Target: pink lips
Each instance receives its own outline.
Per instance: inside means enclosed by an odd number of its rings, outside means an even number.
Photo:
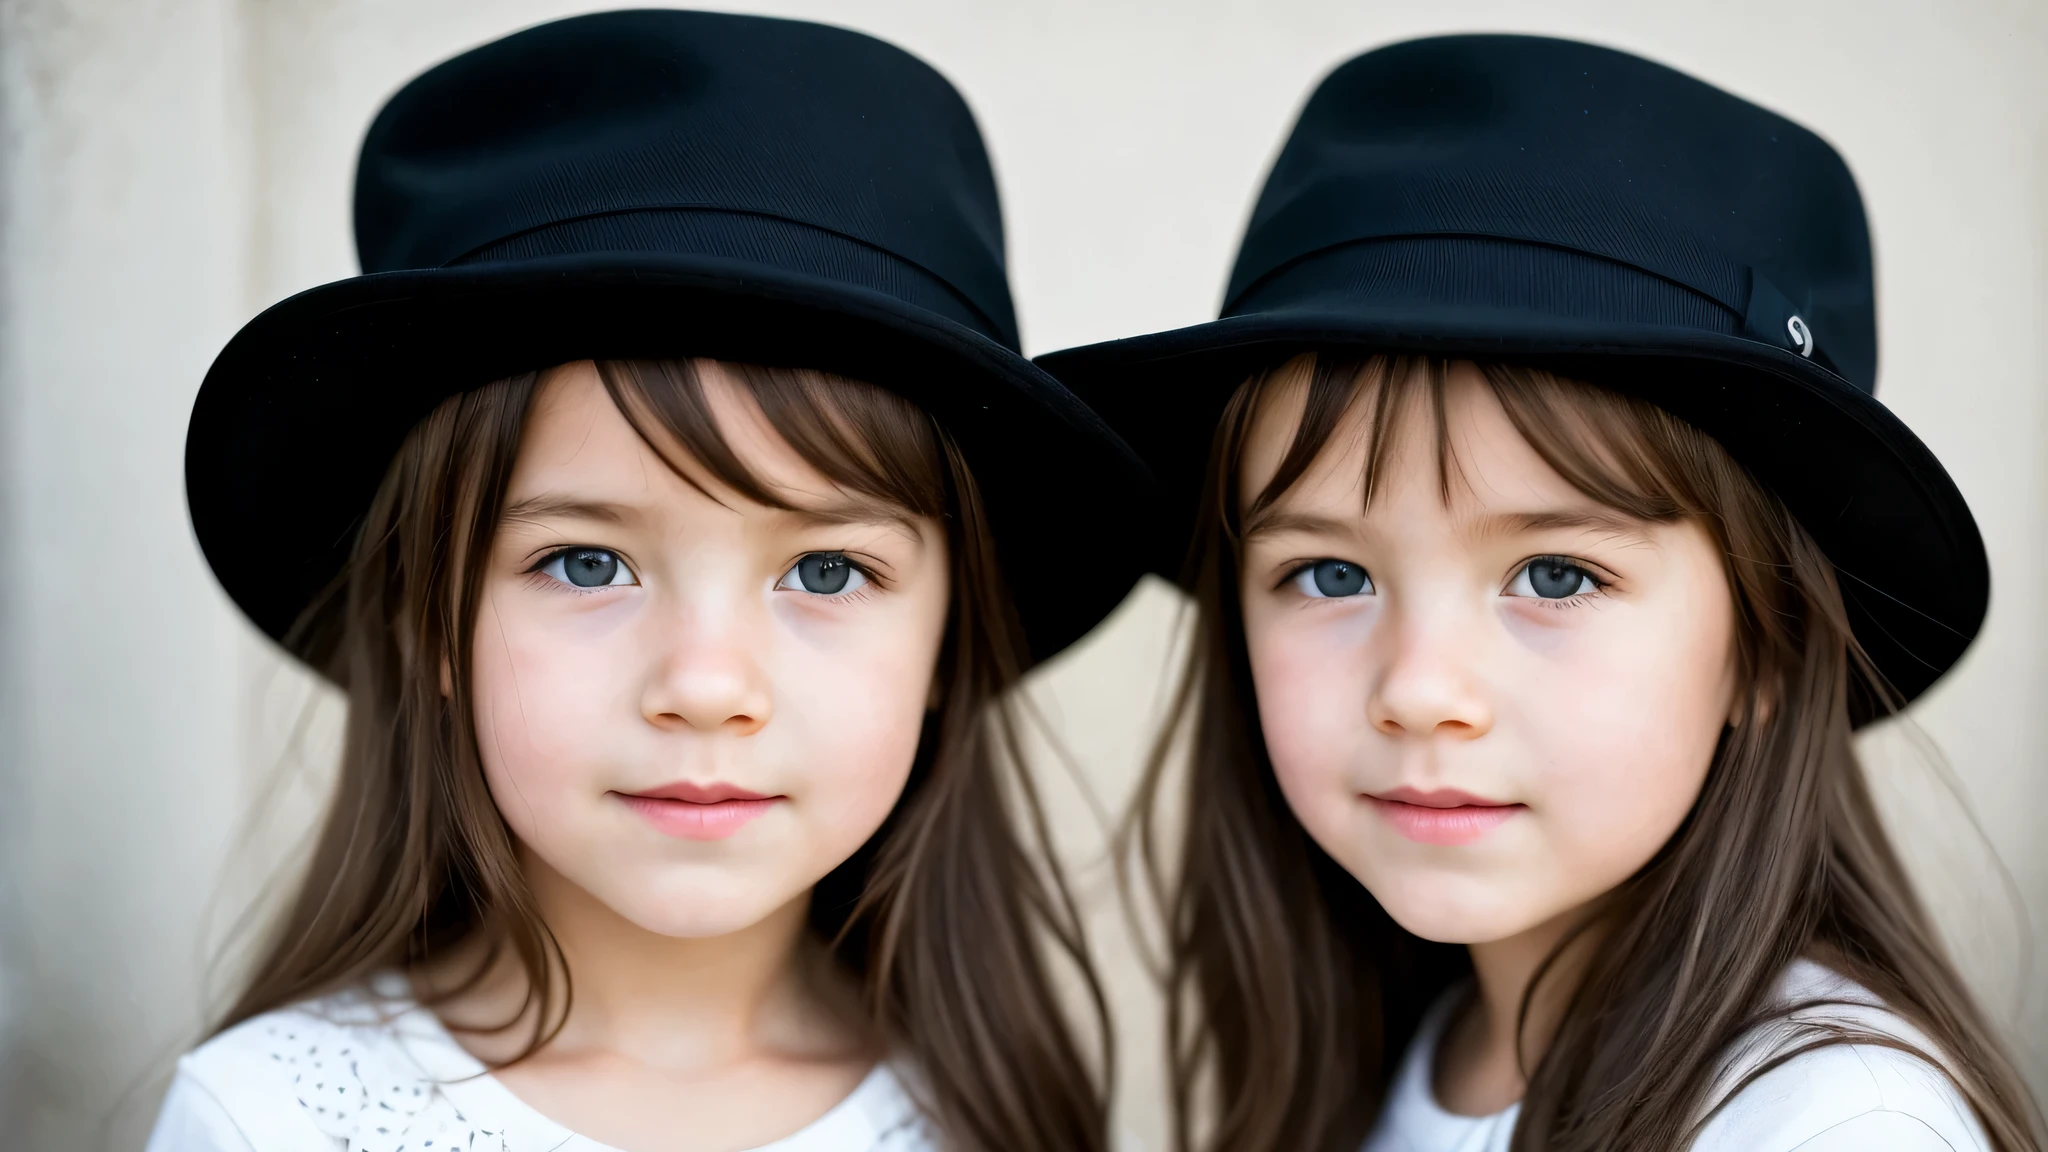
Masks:
[[[640,793],[614,793],[658,830],[666,834],[690,840],[709,841],[727,839],[782,800],[783,796],[767,796],[720,783],[701,785],[688,782],[679,782]]]
[[[1451,789],[1424,792],[1405,786],[1379,794],[1370,794],[1366,797],[1399,834],[1419,843],[1455,846],[1474,843],[1524,809],[1525,805],[1498,802]]]

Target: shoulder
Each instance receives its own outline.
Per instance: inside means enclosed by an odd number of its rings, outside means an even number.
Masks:
[[[228,1111],[215,1094],[181,1062],[162,1103],[145,1152],[252,1152],[256,1146],[242,1124]]]
[[[258,1152],[288,1149],[326,1149],[344,1146],[317,1118],[328,1103],[305,1076],[324,1072],[327,1057],[348,1047],[346,1026],[327,1018],[331,1001],[314,1001],[250,1018],[216,1035],[180,1060],[152,1137],[151,1149],[248,1148]]]
[[[1734,1086],[1760,1068],[1769,1068],[1728,1096],[1693,1146],[1701,1152],[1749,1149],[1783,1152],[1828,1152],[1847,1148],[1938,1152],[1972,1152],[1989,1148],[1989,1141],[1961,1093],[1934,1060],[1938,1055],[1922,1033],[1860,986],[1819,965],[1803,961],[1790,967],[1778,988],[1779,1002],[1790,1011],[1785,1019],[1757,1030],[1730,1056],[1721,1078],[1724,1086]],[[1842,1041],[1808,1049],[1813,1042],[1840,1037]]]
[[[195,1148],[261,1152],[371,1152],[400,1145],[407,1134],[462,1121],[461,1115],[440,1116],[451,1108],[436,1084],[450,1069],[425,1067],[419,1055],[441,1033],[437,1025],[422,1026],[410,1004],[363,989],[341,992],[260,1015],[226,1030],[182,1058],[156,1127],[151,1150]]]
[[[1693,1147],[1701,1152],[1732,1152],[1737,1149],[1765,1152],[1831,1152],[1838,1149],[1887,1149],[1902,1152],[1976,1152],[1989,1149],[1989,1142],[1964,1099],[1940,1070],[1921,1057],[1873,1044],[1837,1044],[1800,1054],[1750,1082],[1731,1098],[1705,1128]]]

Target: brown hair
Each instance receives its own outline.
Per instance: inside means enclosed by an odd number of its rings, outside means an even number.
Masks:
[[[1665,848],[1594,910],[1601,941],[1571,978],[1560,1026],[1528,1077],[1514,1149],[1683,1149],[1711,1114],[1720,1062],[1754,1027],[1811,1004],[1774,1004],[1773,987],[1792,961],[1814,957],[1872,992],[1927,1036],[1945,1069],[2003,1152],[2035,1148],[2038,1115],[2011,1063],[1947,959],[1882,826],[1851,744],[1850,693],[1888,694],[1851,632],[1831,564],[1788,510],[1707,435],[1648,403],[1517,364],[1478,365],[1513,425],[1550,467],[1588,497],[1645,521],[1696,520],[1721,546],[1735,606],[1745,719],[1725,731],[1695,807]],[[1435,417],[1440,482],[1449,497],[1443,361],[1411,357],[1305,355],[1245,382],[1217,427],[1188,574],[1197,602],[1196,636],[1169,727],[1154,755],[1129,828],[1167,918],[1170,1057],[1178,1144],[1251,1152],[1353,1151],[1364,1140],[1423,1010],[1471,968],[1465,948],[1428,943],[1402,930],[1359,883],[1318,848],[1285,806],[1260,733],[1238,602],[1240,455],[1258,406],[1276,387],[1306,385],[1306,407],[1275,477],[1243,513],[1269,506],[1299,480],[1354,405],[1369,405],[1368,504],[1398,419],[1426,404]],[[1190,755],[1185,827],[1173,880],[1162,856],[1164,782],[1170,749]],[[1750,1077],[1827,1043],[1904,1043],[1820,1024],[1799,1028]],[[1563,941],[1531,984],[1563,977]],[[1206,1083],[1215,1104],[1198,1115],[1195,1100]]]
[[[943,695],[927,723],[904,796],[875,837],[813,890],[810,924],[860,986],[876,1032],[908,1056],[944,1147],[968,1152],[1063,1152],[1106,1148],[1105,1103],[1057,1002],[1040,932],[1079,970],[1107,1046],[1108,1026],[1073,904],[1057,872],[1041,870],[1013,829],[1009,793],[1014,789],[1043,851],[1045,832],[1004,697],[1023,671],[1023,644],[973,477],[947,433],[911,402],[872,385],[811,371],[724,363],[721,371],[753,397],[773,429],[837,486],[943,522],[951,555],[953,600],[938,673]],[[466,990],[509,950],[527,979],[528,1056],[559,1030],[571,996],[567,968],[536,908],[480,768],[471,707],[470,651],[482,576],[539,377],[528,373],[446,400],[413,430],[386,472],[334,597],[308,611],[294,645],[345,688],[350,703],[339,784],[303,884],[223,1026],[478,942],[487,956],[470,982],[429,998],[436,1005]],[[707,406],[697,361],[598,362],[609,397],[651,447],[676,443],[725,486],[765,506],[788,507],[731,452]]]

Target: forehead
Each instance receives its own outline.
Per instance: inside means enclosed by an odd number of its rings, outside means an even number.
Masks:
[[[586,361],[562,365],[544,374],[529,412],[511,485],[514,500],[535,490],[573,484],[644,490],[680,486],[718,494],[720,502],[730,504],[735,495],[651,420],[642,423],[662,441],[660,454],[647,444],[614,404],[593,363]],[[776,433],[749,394],[729,380],[713,362],[700,369],[704,396],[722,439],[748,471],[769,487],[799,502],[826,501],[840,495],[834,484]],[[689,480],[676,476],[663,457],[683,470]]]
[[[1416,513],[1426,503],[1437,515],[1475,516],[1500,510],[1589,506],[1592,502],[1556,472],[1517,430],[1476,364],[1455,361],[1445,374],[1440,415],[1425,378],[1397,382],[1385,429],[1374,427],[1381,385],[1363,385],[1304,473],[1273,505],[1282,508],[1314,507],[1334,513],[1338,504],[1369,518],[1391,508]],[[1309,397],[1309,372],[1301,371],[1266,388],[1251,419],[1240,460],[1239,510],[1246,511],[1275,478],[1291,448]],[[1376,440],[1381,456],[1376,472],[1369,467]],[[1369,473],[1373,486],[1370,503],[1366,500]]]

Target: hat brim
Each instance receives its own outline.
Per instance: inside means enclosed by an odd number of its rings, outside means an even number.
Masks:
[[[959,445],[976,477],[1034,661],[1052,655],[1088,631],[1122,601],[1146,560],[1124,514],[1151,494],[1152,479],[1132,451],[1061,384],[1017,353],[952,320],[872,291],[728,258],[636,254],[563,257],[361,276],[312,289],[275,305],[245,326],[216,359],[198,393],[187,437],[186,480],[190,513],[200,546],[229,595],[264,633],[283,643],[300,616],[341,574],[365,510],[407,432],[445,398],[508,376],[581,359],[698,356],[828,370],[888,387],[932,413]]]
[[[1152,468],[1164,492],[1162,528],[1150,542],[1152,568],[1172,578],[1180,575],[1217,420],[1230,395],[1251,374],[1298,352],[1322,348],[1355,348],[1534,363],[1656,404],[1713,436],[1786,504],[1834,563],[1856,636],[1901,699],[1915,699],[1959,659],[1981,627],[1989,598],[1989,567],[1978,528],[1954,482],[1926,446],[1878,400],[1796,353],[1726,334],[1649,325],[1589,323],[1522,311],[1366,304],[1327,312],[1250,313],[1182,329],[1057,352],[1038,359],[1112,425]],[[1884,712],[1878,701],[1852,701],[1859,724]]]

